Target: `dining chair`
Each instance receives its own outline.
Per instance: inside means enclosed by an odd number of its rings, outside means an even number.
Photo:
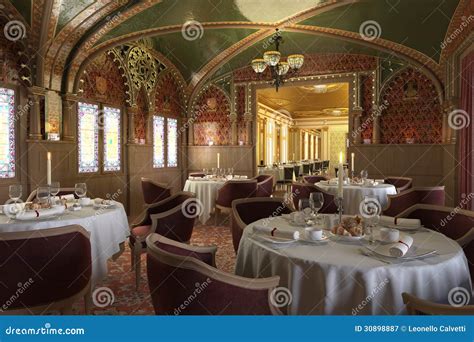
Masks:
[[[299,165],[294,165],[293,167],[294,171],[294,175],[295,179],[299,179],[299,178],[301,175],[301,166]]]
[[[89,315],[91,295],[91,246],[89,234],[83,227],[75,225],[54,228],[4,233],[0,233],[0,271],[2,275],[0,290],[0,303],[5,303],[0,313],[7,314],[44,314],[58,311],[63,314],[72,314],[72,304],[83,297],[85,305],[85,313]]]
[[[224,272],[215,267],[215,259],[216,247],[199,247],[183,244],[166,238],[157,234],[151,234],[147,239],[147,265],[148,283],[154,310],[157,315],[281,315],[281,311],[272,304],[271,293],[279,285],[279,276],[251,279]]]
[[[80,198],[75,194],[75,188],[73,187],[61,187],[57,196],[62,197],[60,196],[70,195],[70,194],[74,195],[75,200],[76,199]],[[26,201],[27,202],[33,202],[36,197],[37,191],[37,189],[34,189],[29,195]]]
[[[203,178],[207,175],[203,173],[191,173],[190,172],[189,177]]]
[[[319,174],[322,173],[322,166],[323,162],[321,161],[317,161],[319,162],[315,162],[314,167],[314,172]]]
[[[408,315],[474,315],[474,305],[459,306],[459,307],[454,306],[446,304],[440,304],[436,303],[416,297],[410,294],[404,292],[402,295],[403,301],[406,306]]]
[[[474,280],[474,211],[465,210],[457,208],[434,205],[422,204],[416,204],[397,215],[397,217],[412,218],[416,218],[421,220],[421,224],[425,227],[432,230],[437,231],[454,240],[462,247],[468,261],[471,277]]]
[[[232,201],[232,224],[231,228],[232,234],[232,239],[235,252],[237,253],[244,228],[251,223],[264,218],[281,216],[283,214],[288,214],[293,211],[288,204],[284,200],[277,198],[250,198],[248,199],[240,199]]]
[[[141,180],[142,190],[145,204],[149,204],[156,203],[165,199],[171,196],[171,189],[164,184],[156,182],[150,179],[142,177]]]
[[[146,251],[146,237],[155,232],[174,240],[187,243],[190,239],[192,234],[195,219],[199,213],[201,204],[196,200],[194,192],[179,192],[172,196],[157,203],[152,204],[147,207],[145,214],[140,222],[132,224],[130,232],[129,243],[131,251],[131,269],[135,270],[136,284],[137,291],[140,285],[141,265],[141,254]]]
[[[310,173],[310,164],[304,164],[302,165],[303,171],[303,175],[309,175]]]
[[[310,175],[308,176],[303,176],[303,183],[308,183],[313,184],[317,183],[321,181],[325,181],[329,179],[328,177],[320,175]]]
[[[277,181],[277,184],[279,184],[284,188],[282,189],[288,191],[288,188],[291,184],[292,183],[295,176],[295,168],[292,166],[284,166],[283,169],[283,179]]]
[[[257,180],[253,179],[241,181],[242,180],[228,181],[218,190],[216,201],[216,208],[225,213],[230,213],[232,206],[232,201],[236,199],[247,198],[255,197],[257,192]]]
[[[413,187],[412,186],[413,179],[408,177],[401,177],[389,176],[385,178],[384,179],[384,183],[394,185],[397,191],[397,193],[400,193]]]
[[[434,187],[415,187],[394,195],[388,195],[387,205],[383,209],[383,215],[395,217],[408,208],[416,204],[428,204],[444,206],[445,202],[445,186],[436,186]]]
[[[257,180],[257,189],[255,198],[256,197],[269,197],[273,194],[273,190],[274,178],[272,175],[266,175],[262,174],[254,178]]]
[[[337,206],[335,202],[335,196],[312,184],[295,182],[291,186],[291,193],[294,209],[298,210],[299,199],[309,199],[311,192],[319,192],[323,194],[324,202],[323,207],[319,211],[319,213],[325,213],[325,214],[337,212]]]

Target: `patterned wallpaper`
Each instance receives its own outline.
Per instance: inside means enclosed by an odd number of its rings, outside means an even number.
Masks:
[[[362,76],[360,84],[361,84],[361,105],[363,112],[361,118],[360,123],[365,125],[365,129],[361,132],[362,139],[372,139],[373,127],[373,120],[371,119],[371,115],[373,111],[373,90],[374,80],[371,75],[365,75],[367,76]]]
[[[242,141],[245,142],[246,140],[247,133],[245,127],[245,122],[244,118],[245,110],[245,87],[243,86],[239,86],[238,88],[237,86],[236,99],[236,109],[238,117],[237,118],[238,137],[238,141]]]
[[[202,93],[196,101],[196,105],[194,109],[196,117],[194,124],[194,145],[208,145],[210,140],[216,145],[230,145],[230,122],[229,118],[230,110],[230,105],[228,97],[225,94],[223,90],[215,86],[210,86],[207,90]]]
[[[381,100],[388,103],[387,108],[382,111],[381,122],[381,142],[386,144],[391,143],[407,143],[407,139],[414,139],[413,143],[433,144],[442,142],[442,110],[437,95],[435,87],[430,79],[420,72],[411,68],[408,68],[403,70],[390,81],[382,91]]]
[[[143,87],[138,94],[136,101],[137,107],[137,111],[134,119],[135,129],[135,138],[139,140],[146,138],[146,119],[148,115],[147,96]]]
[[[166,74],[166,75],[159,79],[155,92],[155,112],[161,115],[178,118],[185,109],[182,102],[182,93],[177,82],[171,73]]]
[[[103,53],[96,58],[87,66],[83,77],[82,78],[82,97],[86,99],[121,107],[125,106],[127,88],[121,75],[122,74],[110,55]]]
[[[339,163],[339,152],[342,151],[345,155],[346,151],[346,138],[347,132],[341,131],[333,131],[329,130],[329,146],[330,150],[329,153],[330,165],[334,166]],[[334,171],[334,167],[331,167],[330,172],[333,173]]]

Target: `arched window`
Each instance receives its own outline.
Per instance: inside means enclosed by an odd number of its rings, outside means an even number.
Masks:
[[[177,167],[178,165],[178,119],[167,118],[167,167]]]
[[[103,113],[103,122],[104,164],[104,171],[108,172],[115,171],[120,171],[121,167],[121,143],[120,145],[121,120],[120,109],[105,106]]]
[[[0,178],[15,178],[15,95],[14,90],[6,88],[0,88]]]
[[[164,117],[158,116],[154,116],[153,119],[153,168],[164,168],[164,140],[165,136],[164,129]]]

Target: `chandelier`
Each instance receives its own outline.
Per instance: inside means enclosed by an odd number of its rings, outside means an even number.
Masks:
[[[276,29],[276,32],[271,39],[275,45],[275,50],[265,52],[262,58],[252,60],[251,65],[254,71],[258,74],[262,75],[268,65],[270,69],[274,87],[275,86],[277,93],[279,88],[284,82],[284,77],[297,72],[297,70],[301,68],[304,62],[304,56],[301,54],[293,54],[288,56],[286,62],[281,60],[281,54],[279,51],[279,47],[283,39],[278,29]]]

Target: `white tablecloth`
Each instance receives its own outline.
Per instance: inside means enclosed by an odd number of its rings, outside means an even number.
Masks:
[[[197,198],[202,204],[201,208],[201,212],[199,216],[199,220],[203,225],[208,221],[214,208],[215,202],[217,196],[217,192],[226,182],[222,180],[191,180],[187,179],[185,183],[184,190],[195,193]]]
[[[236,275],[254,278],[280,275],[280,286],[286,287],[292,295],[292,300],[288,308],[288,314],[341,314],[345,315],[358,314],[384,315],[406,313],[401,295],[404,291],[425,299],[447,304],[449,291],[456,287],[463,287],[472,293],[472,288],[467,260],[462,250],[456,242],[437,232],[418,232],[410,236],[415,240],[413,246],[437,250],[439,255],[428,258],[401,263],[397,262],[388,265],[378,260],[365,256],[360,252],[361,244],[368,244],[365,240],[361,243],[339,242],[331,239],[325,243],[315,244],[300,242],[283,245],[277,245],[252,238],[252,224],[245,229],[239,248],[236,267]],[[279,217],[271,220],[271,226],[284,230],[296,230],[284,219]],[[264,224],[263,219],[254,224]]]
[[[71,225],[79,225],[86,229],[90,234],[92,265],[92,285],[96,284],[107,275],[107,260],[116,253],[120,251],[119,245],[126,240],[129,234],[128,220],[123,205],[117,202],[116,207],[109,209],[102,209],[96,210],[91,207],[84,207],[79,211],[65,211],[62,216],[48,220],[47,219],[36,221],[16,221],[4,215],[0,215],[0,232],[14,232],[41,229],[45,229]]]
[[[353,215],[360,214],[360,204],[364,199],[365,196],[376,198],[380,204],[382,210],[386,207],[388,200],[387,195],[396,194],[396,187],[390,184],[378,184],[377,186],[367,187],[356,185],[343,185],[343,202],[344,214]],[[319,182],[315,184],[315,185],[327,192],[337,196],[337,185],[330,185]]]
[[[274,176],[275,182],[280,181],[284,181],[284,168],[282,167],[274,167],[270,168],[259,168],[259,174],[265,174]],[[293,181],[296,181],[296,178],[294,172],[293,173]]]

